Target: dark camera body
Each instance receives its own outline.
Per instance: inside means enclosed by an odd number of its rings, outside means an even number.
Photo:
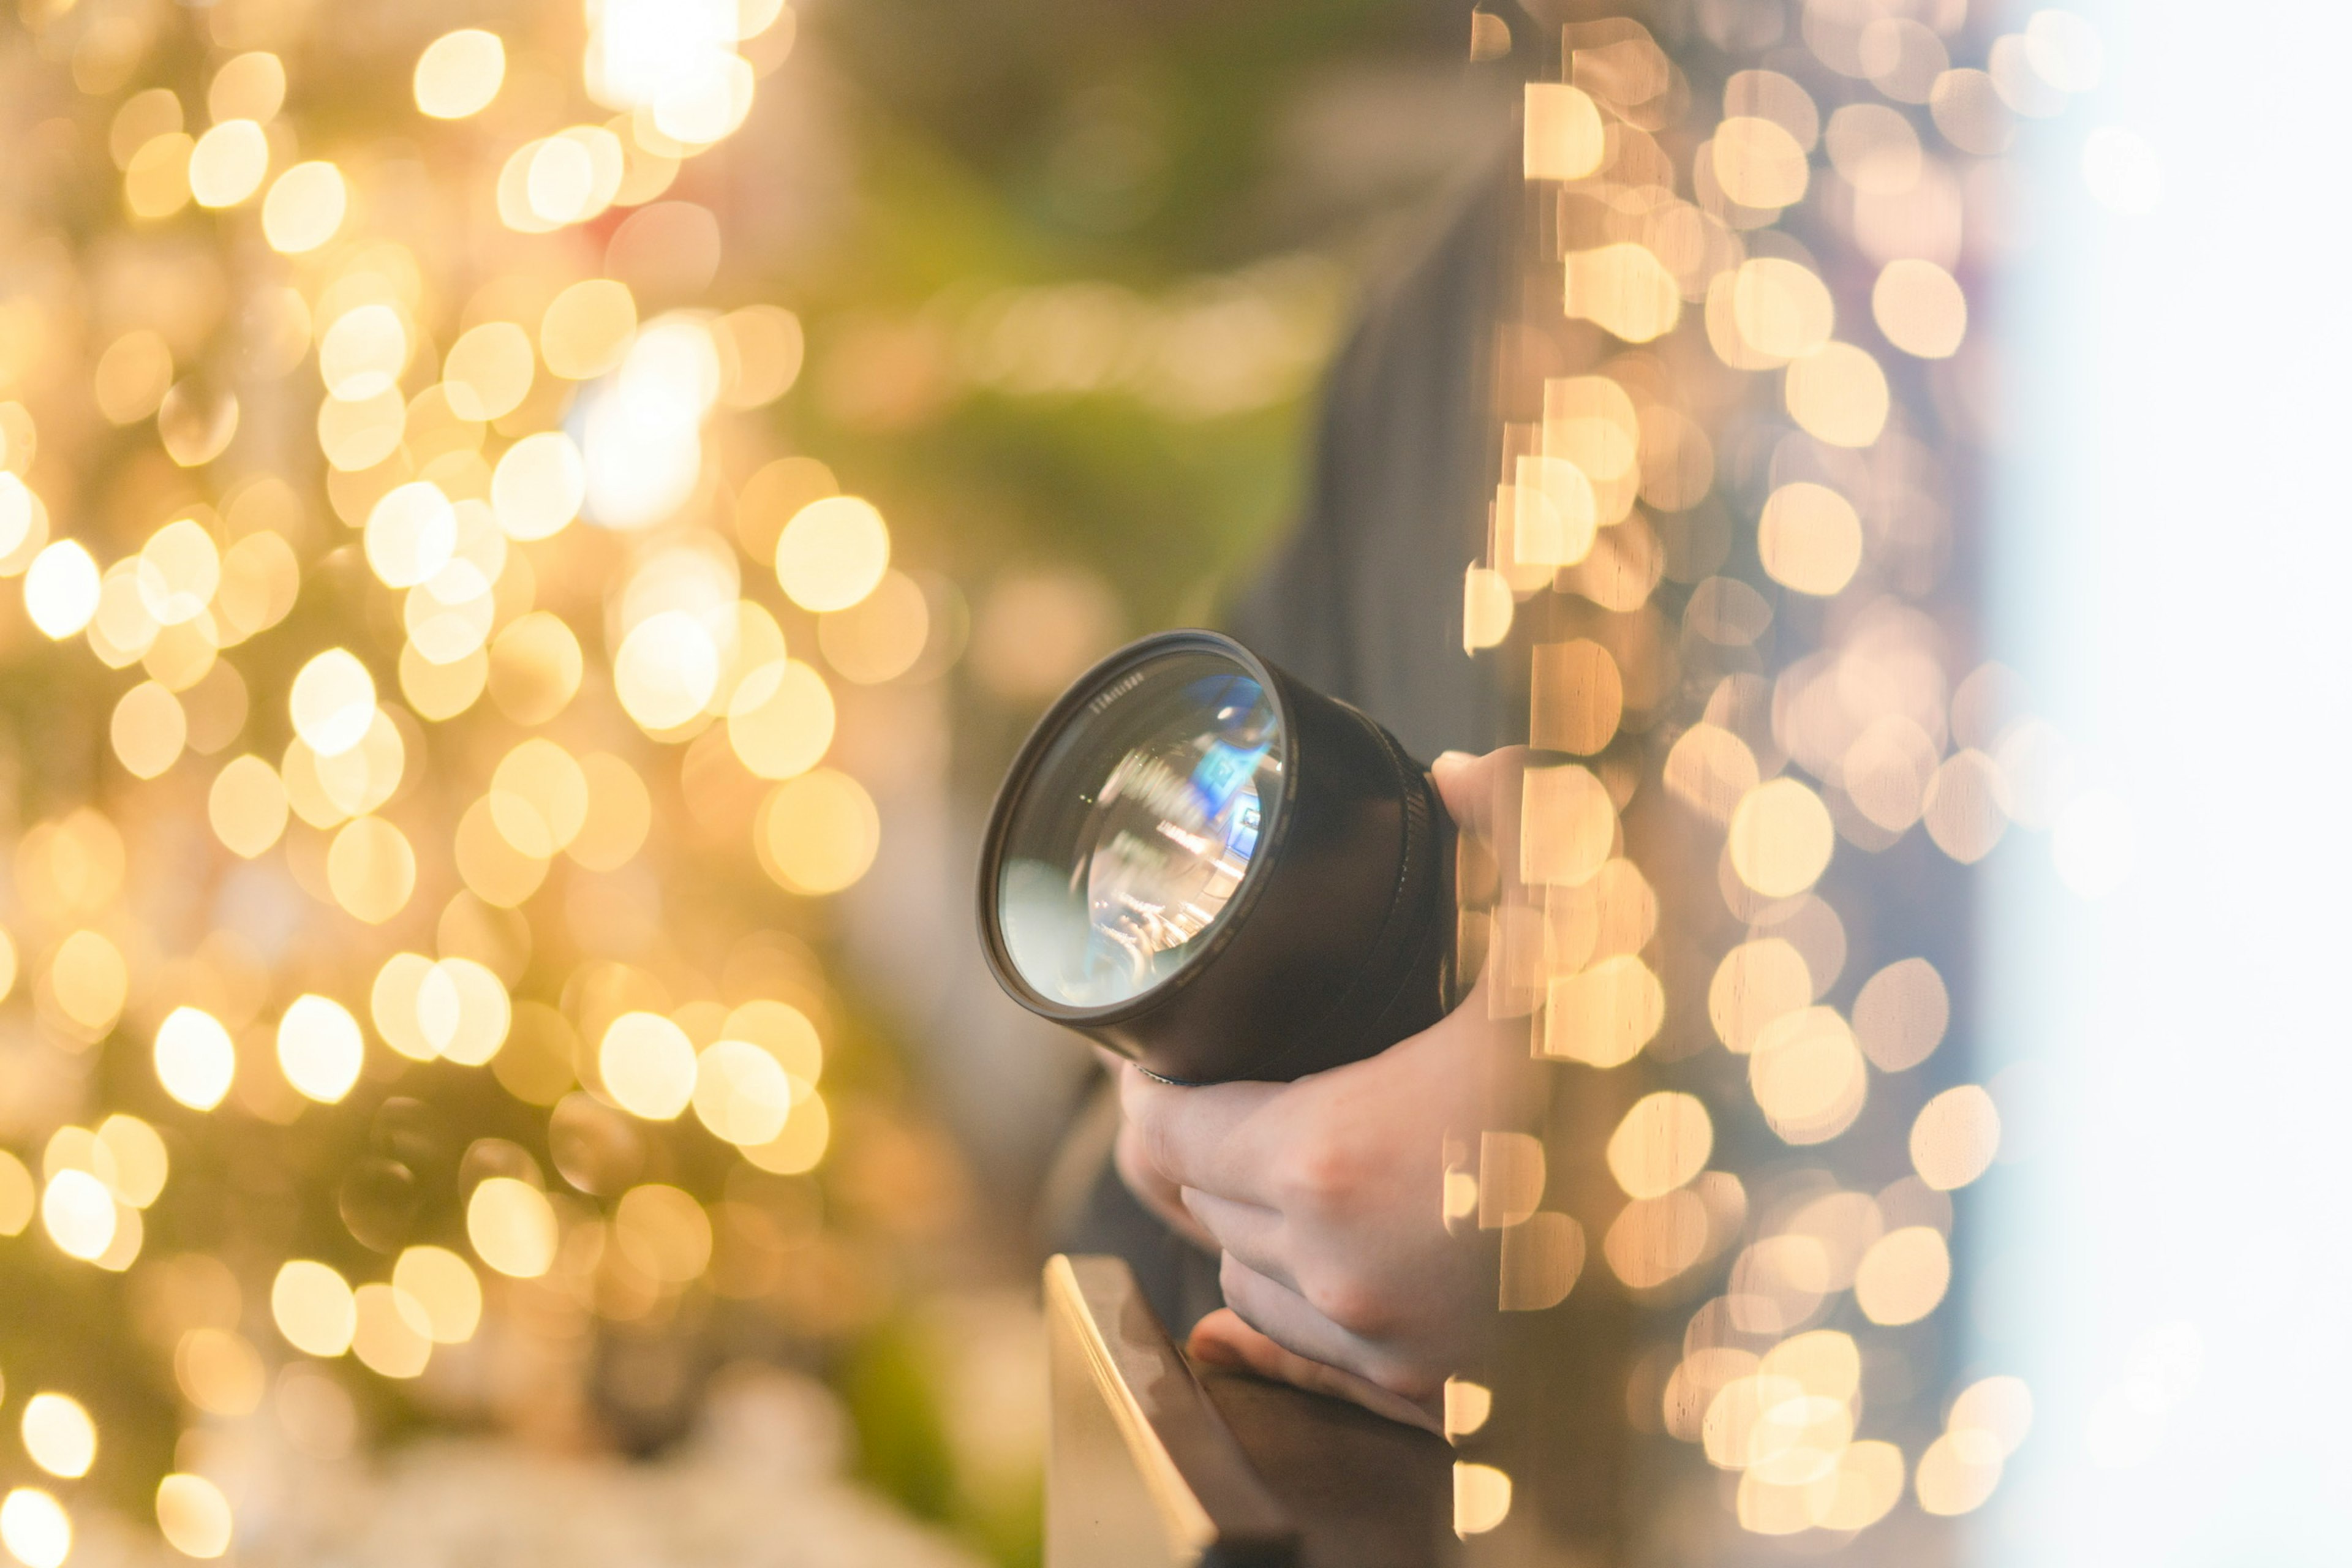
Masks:
[[[979,867],[982,942],[999,984],[1023,1006],[1087,1035],[1171,1082],[1199,1083],[1242,1079],[1285,1080],[1365,1058],[1434,1023],[1448,1009],[1454,981],[1453,826],[1424,768],[1384,729],[1354,709],[1305,685],[1227,637],[1204,631],[1177,631],[1144,639],[1113,654],[1086,674],[1047,710],[1016,757],[993,806]],[[1179,969],[1139,994],[1104,1006],[1078,1006],[1046,996],[1024,978],[1003,931],[1001,896],[1008,849],[1042,764],[1122,699],[1155,660],[1203,653],[1232,662],[1270,696],[1287,742],[1278,798],[1240,885]]]

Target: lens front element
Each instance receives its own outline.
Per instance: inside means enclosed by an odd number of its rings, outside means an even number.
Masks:
[[[997,891],[999,922],[1009,954],[1024,983],[1047,1000],[1073,1007],[1106,1007],[1131,999],[1177,973],[1197,954],[1244,882],[1281,801],[1286,744],[1271,695],[1244,667],[1215,652],[1187,648],[1166,653],[1122,674],[1071,718],[1043,754],[1009,825]]]

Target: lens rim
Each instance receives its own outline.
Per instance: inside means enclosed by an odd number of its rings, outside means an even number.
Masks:
[[[982,851],[977,891],[982,950],[997,980],[1024,1007],[1058,1023],[1077,1026],[1118,1024],[1150,1012],[1195,982],[1231,942],[1265,888],[1290,830],[1299,774],[1297,730],[1284,684],[1274,669],[1235,639],[1206,629],[1181,629],[1150,636],[1111,653],[1087,671],[1043,714],[1017,752],[992,802]],[[1144,664],[1187,651],[1211,654],[1232,661],[1256,681],[1276,710],[1285,746],[1281,795],[1240,882],[1202,941],[1205,944],[1172,974],[1119,1002],[1082,1007],[1045,995],[1029,984],[1013,961],[1001,927],[999,903],[1003,862],[1016,805],[1054,745],[1077,720],[1119,695]]]

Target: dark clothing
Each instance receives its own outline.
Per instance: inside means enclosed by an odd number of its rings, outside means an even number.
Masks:
[[[1443,228],[1413,265],[1372,300],[1358,331],[1333,367],[1328,382],[1312,490],[1297,528],[1233,616],[1235,635],[1311,685],[1353,704],[1387,727],[1423,762],[1447,749],[1486,752],[1508,739],[1491,670],[1462,651],[1463,574],[1483,551],[1496,428],[1486,384],[1489,346],[1523,191],[1515,161],[1490,168],[1450,202]]]

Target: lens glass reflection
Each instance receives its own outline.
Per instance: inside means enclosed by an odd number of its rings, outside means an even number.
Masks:
[[[1001,930],[1012,960],[1028,984],[1046,999],[1093,1008],[1127,1001],[1173,975],[1193,957],[1240,888],[1278,807],[1286,744],[1270,695],[1242,666],[1213,652],[1185,650],[1165,654],[1118,677],[1055,736],[1012,810],[997,894]]]

